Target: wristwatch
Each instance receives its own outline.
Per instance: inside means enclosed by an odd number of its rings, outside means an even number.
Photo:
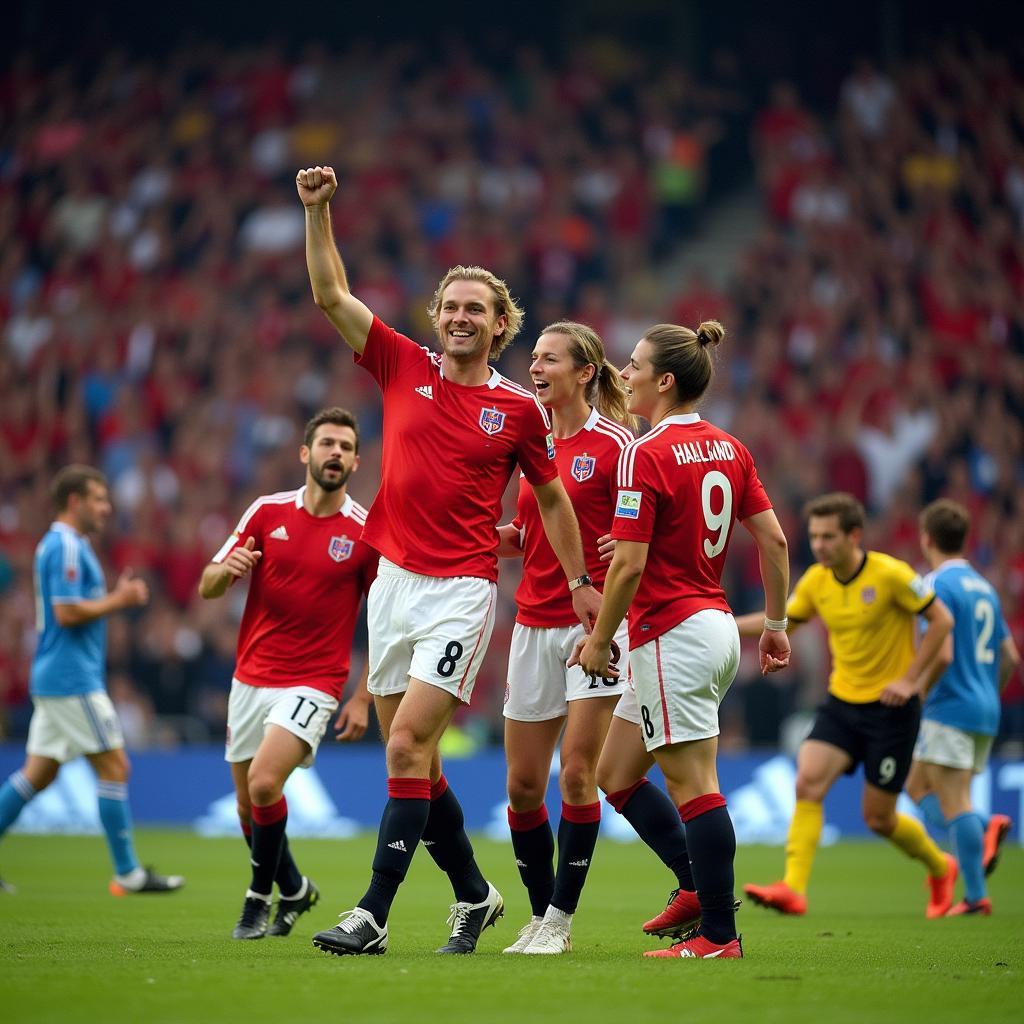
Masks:
[[[587,586],[592,587],[593,585],[593,580],[589,574],[584,574],[569,581],[568,584],[569,591],[572,592],[581,587]]]

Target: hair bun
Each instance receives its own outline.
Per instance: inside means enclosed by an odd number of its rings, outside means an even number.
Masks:
[[[700,323],[696,333],[696,338],[698,342],[702,347],[713,346],[717,346],[724,340],[725,334],[725,328],[717,321],[713,320]]]

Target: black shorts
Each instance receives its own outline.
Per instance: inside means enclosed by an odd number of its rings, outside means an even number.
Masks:
[[[818,709],[808,738],[838,747],[850,755],[852,764],[845,774],[853,774],[858,764],[863,763],[865,779],[885,792],[898,793],[902,788],[910,768],[921,717],[921,701],[916,697],[899,707],[885,706],[878,701],[862,704],[846,702],[830,694]]]

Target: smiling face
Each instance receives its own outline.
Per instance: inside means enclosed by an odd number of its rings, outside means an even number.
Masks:
[[[639,341],[635,347],[629,362],[619,374],[626,384],[627,408],[630,413],[651,421],[657,407],[663,400],[664,395],[673,387],[672,374],[657,374],[651,360],[652,348],[649,342],[644,338]]]
[[[438,334],[442,350],[448,358],[470,362],[489,355],[495,335],[503,332],[506,326],[506,317],[495,313],[495,298],[490,288],[485,283],[466,280],[454,280],[447,285],[442,296],[437,318]]]
[[[571,339],[565,334],[550,332],[541,335],[534,347],[530,369],[531,378],[537,392],[538,400],[549,409],[562,408],[585,399],[587,385],[594,375],[595,367],[589,363],[582,367],[577,367],[570,353]]]
[[[316,429],[310,446],[303,445],[300,451],[301,461],[307,465],[308,475],[324,492],[332,492],[342,488],[358,465],[357,438],[351,427],[329,423],[324,423]]]

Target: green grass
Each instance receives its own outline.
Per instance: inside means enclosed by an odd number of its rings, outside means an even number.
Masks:
[[[478,841],[478,861],[506,898],[506,917],[484,935],[475,957],[441,959],[432,951],[445,940],[450,888],[421,850],[391,916],[391,950],[383,957],[337,959],[315,952],[308,939],[362,895],[373,847],[370,837],[345,842],[298,840],[293,844],[301,867],[319,883],[324,898],[287,939],[236,943],[228,938],[245,890],[247,857],[241,840],[206,840],[181,832],[145,831],[137,843],[146,860],[189,877],[186,891],[173,896],[114,899],[104,892],[109,870],[99,838],[12,836],[1,848],[3,876],[18,884],[17,896],[0,896],[0,1006],[4,1022],[113,1022],[300,1021],[399,1021],[408,1024],[553,1020],[634,1024],[652,1020],[735,1022],[958,1021],[1020,1021],[1024,972],[1024,850],[1009,848],[991,882],[994,917],[925,921],[920,868],[881,842],[849,843],[820,851],[806,918],[790,920],[746,904],[739,915],[747,959],[709,962],[643,960],[639,953],[657,944],[640,933],[640,923],[662,907],[671,879],[644,846],[601,843],[574,929],[575,951],[564,957],[532,958],[501,956],[529,911],[508,846]],[[770,881],[781,874],[781,850],[745,846],[738,854],[737,881]]]

